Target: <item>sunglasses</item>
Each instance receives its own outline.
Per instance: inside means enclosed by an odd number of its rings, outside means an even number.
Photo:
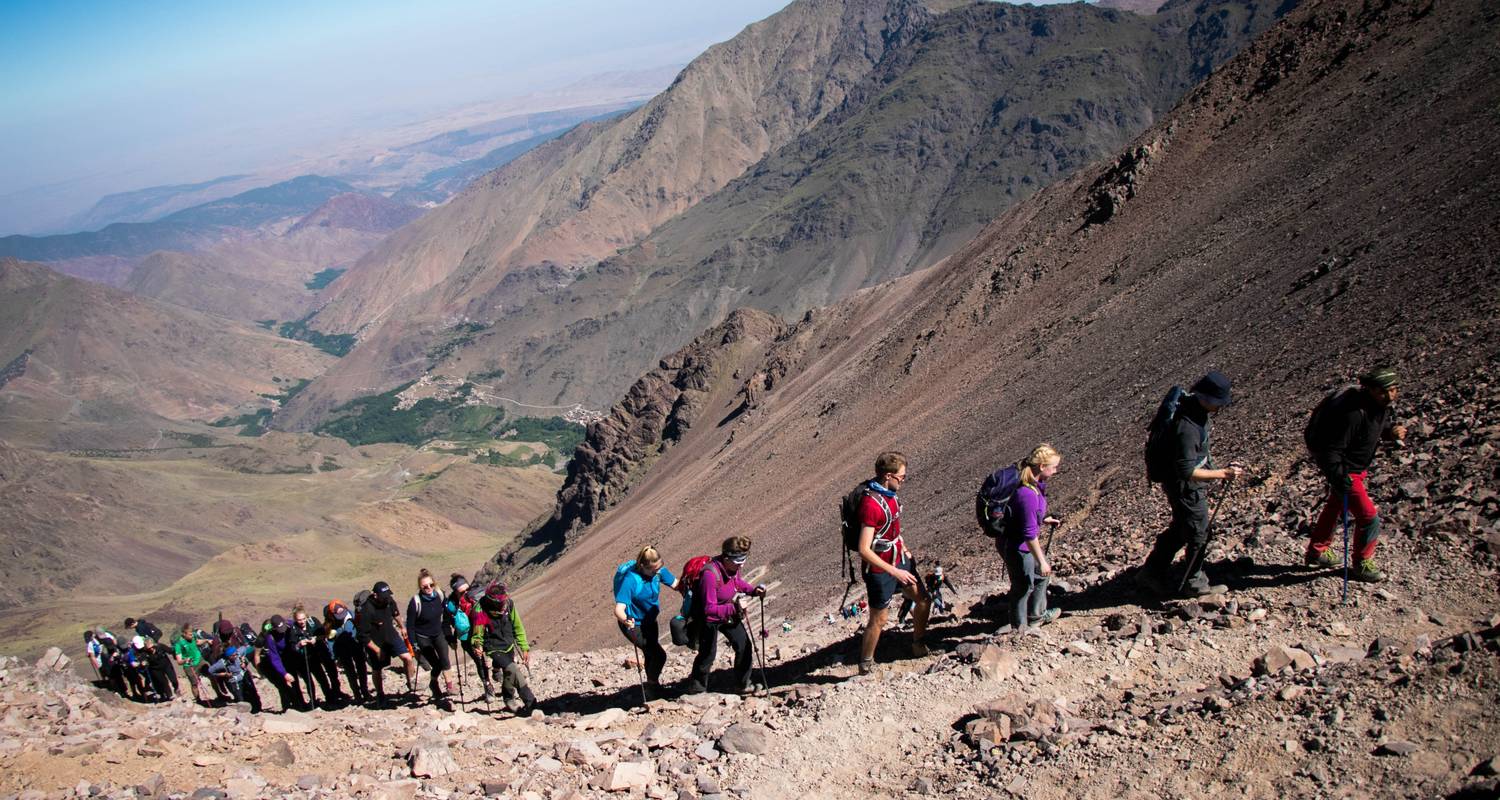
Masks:
[[[748,558],[748,554],[732,554],[727,557],[730,562],[737,564],[742,564],[746,562]]]

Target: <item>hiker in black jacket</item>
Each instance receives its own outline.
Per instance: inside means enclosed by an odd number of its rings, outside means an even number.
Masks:
[[[1231,383],[1227,376],[1214,370],[1197,381],[1182,399],[1165,432],[1162,446],[1164,473],[1162,484],[1172,515],[1170,525],[1161,533],[1137,576],[1138,586],[1151,593],[1162,596],[1170,595],[1199,596],[1227,591],[1227,586],[1211,584],[1203,568],[1209,536],[1209,510],[1205,483],[1212,481],[1232,482],[1243,473],[1240,467],[1215,468],[1210,453],[1210,415],[1217,413],[1231,403]],[[1172,563],[1178,551],[1186,549],[1184,573],[1180,579],[1171,577]]]
[[[1389,410],[1398,394],[1397,375],[1391,367],[1377,367],[1359,377],[1359,387],[1348,387],[1326,396],[1314,411],[1305,432],[1305,440],[1311,454],[1328,484],[1328,493],[1322,511],[1312,532],[1303,563],[1312,568],[1338,567],[1338,561],[1330,549],[1335,529],[1346,510],[1356,525],[1355,545],[1351,555],[1355,564],[1348,577],[1365,582],[1380,582],[1386,577],[1373,560],[1382,521],[1367,491],[1366,478],[1381,441],[1404,442],[1406,428],[1396,423]]]
[[[369,600],[360,607],[356,624],[360,640],[367,649],[367,658],[374,681],[378,704],[385,704],[385,694],[383,684],[384,671],[394,657],[402,658],[409,692],[414,692],[416,673],[415,659],[404,637],[392,589],[386,581],[379,581],[373,586]]]
[[[436,587],[435,579],[426,568],[420,570],[418,591],[410,600],[407,607],[406,626],[409,641],[430,667],[429,689],[432,701],[439,706],[446,705],[448,696],[455,694],[450,651],[445,633],[447,619],[446,598]]]

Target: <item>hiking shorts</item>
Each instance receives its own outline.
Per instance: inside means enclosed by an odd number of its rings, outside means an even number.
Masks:
[[[379,654],[369,652],[367,658],[371,665],[377,670],[386,668],[394,658],[406,655],[409,651],[405,641],[400,635],[393,632],[389,632],[383,636],[372,640],[379,647]]]
[[[864,572],[864,580],[866,585],[869,608],[873,611],[883,610],[887,608],[892,598],[901,591],[901,585],[895,577],[886,572],[867,568]],[[910,572],[915,568],[912,559],[908,556],[898,567]]]

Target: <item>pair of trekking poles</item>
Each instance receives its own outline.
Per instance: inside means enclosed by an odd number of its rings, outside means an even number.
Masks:
[[[744,629],[752,649],[752,671],[758,662],[761,675],[761,685],[765,691],[769,692],[771,687],[768,680],[765,663],[765,641],[770,635],[765,623],[765,596],[759,596],[760,632],[761,643],[757,645],[754,635],[750,628],[746,613],[740,613],[740,622]],[[635,661],[638,675],[638,683],[643,707],[648,707],[648,698],[645,688],[645,680],[642,649],[633,637],[631,641],[636,655]],[[700,630],[700,635],[715,635],[717,631]]]
[[[1349,508],[1349,492],[1341,492],[1342,506],[1341,512],[1343,545],[1342,554],[1342,581],[1340,606],[1347,605],[1350,563],[1350,528],[1351,518]],[[1185,583],[1202,565],[1206,555],[1213,531],[1213,525],[1218,512],[1233,489],[1234,483],[1225,486],[1211,512],[1207,525],[1210,539],[1205,541],[1204,547],[1197,552],[1184,575],[1184,586],[1178,589],[1185,588]]]

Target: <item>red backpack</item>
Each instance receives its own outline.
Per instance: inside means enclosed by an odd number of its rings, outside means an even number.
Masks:
[[[683,567],[678,585],[678,589],[681,593],[685,594],[695,586],[704,570],[712,560],[711,556],[704,555],[690,558]]]

